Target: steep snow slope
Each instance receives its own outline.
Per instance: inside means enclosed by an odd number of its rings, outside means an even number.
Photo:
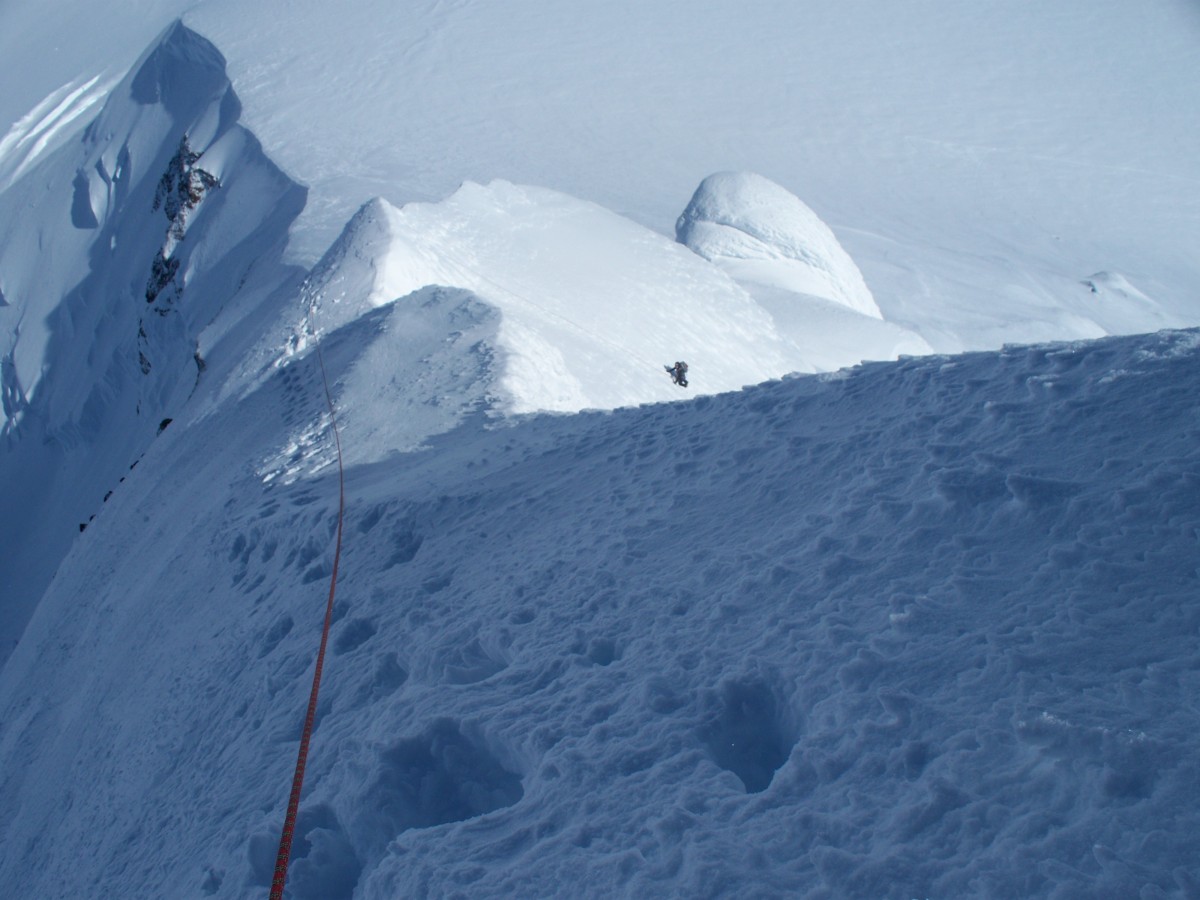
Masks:
[[[1192,896],[1200,886],[1192,837],[1200,827],[1196,535],[1200,522],[1199,334],[1188,332],[864,366],[835,376],[797,378],[683,404],[524,420],[489,429],[469,420],[422,451],[352,468],[347,480],[350,514],[336,622],[290,881],[291,897],[481,896]],[[323,414],[313,355],[300,351],[251,393],[167,430],[73,549],[0,681],[0,868],[2,881],[16,896],[260,896],[269,880],[329,571],[337,485],[329,471],[285,484],[258,469],[288,423],[315,422]],[[344,406],[352,375],[385,339],[356,320],[328,336],[330,370]]]
[[[205,39],[174,25],[119,84],[81,137],[50,152],[0,195],[0,275],[7,303],[0,310],[0,350],[4,419],[0,432],[0,578],[0,662],[6,657],[63,553],[167,420],[176,415],[195,386],[203,360],[197,353],[199,334],[222,309],[241,317],[296,273],[279,262],[289,226],[304,205],[306,193],[265,158],[255,138],[238,124],[240,105],[225,76],[221,56]]]
[[[81,137],[45,155],[22,154],[13,185],[0,196],[0,275],[7,299],[0,311],[0,354],[5,416],[0,495],[13,507],[37,510],[32,522],[11,516],[0,531],[11,551],[0,568],[7,590],[0,612],[0,661],[6,656],[61,556],[155,434],[179,413],[207,366],[223,397],[244,392],[308,339],[310,306],[327,330],[355,320],[394,335],[356,382],[348,425],[374,435],[369,445],[384,453],[413,449],[476,410],[510,413],[606,408],[680,398],[662,368],[681,357],[692,363],[692,393],[726,391],[785,374],[928,350],[926,343],[896,326],[850,327],[844,319],[769,312],[723,272],[661,235],[596,205],[545,188],[466,184],[443,202],[395,207],[380,198],[364,205],[304,281],[279,255],[306,193],[265,159],[255,138],[237,124],[242,110],[217,48],[179,23],[170,26],[117,87]],[[327,456],[304,454],[315,438],[303,427],[284,436],[270,470],[283,475],[329,464]],[[403,309],[364,318],[368,310],[402,298]],[[437,285],[459,288],[471,294],[417,292]],[[808,233],[827,237],[813,218]]]
[[[0,470],[0,660],[42,600],[0,686],[0,866],[6,889],[19,896],[260,895],[269,872],[329,563],[332,442],[311,352],[323,340],[351,466],[351,533],[330,674],[293,871],[293,897],[495,894],[1192,895],[1200,890],[1186,838],[1196,830],[1196,335],[1189,333],[865,368],[841,377],[792,380],[687,404],[553,417],[505,413],[615,406],[684,396],[656,369],[687,354],[701,392],[877,355],[1142,330],[1197,322],[1198,157],[1196,8],[1188,3],[1040,2],[661,3],[497,4],[193,4],[185,20],[228,54],[171,21],[180,4],[135,2],[107,10],[7,0],[0,16],[0,352],[5,424]],[[883,321],[758,273],[742,284],[665,237],[697,182],[727,168],[763,173],[820,215],[856,262]]]

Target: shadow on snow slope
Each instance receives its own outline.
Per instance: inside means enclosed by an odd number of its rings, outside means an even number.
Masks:
[[[7,657],[61,559],[79,533],[169,419],[177,414],[199,378],[198,335],[221,313],[242,316],[279,284],[297,276],[279,261],[289,225],[304,206],[306,193],[268,161],[255,138],[239,125],[240,105],[230,86],[219,51],[179,23],[170,27],[110,96],[103,109],[79,139],[55,152],[0,198],[0,222],[7,224],[0,259],[10,307],[1,311],[12,342],[3,349],[5,420],[0,456],[0,502],[6,510],[38,510],[38,515],[5,515],[0,521],[0,582],[6,586],[0,618],[0,664]]]
[[[1188,896],[1198,888],[1190,838],[1197,829],[1197,529],[1200,525],[1200,465],[1193,400],[1200,385],[1200,334],[1184,332],[863,366],[831,377],[792,379],[681,404],[525,420],[484,430],[470,420],[419,451],[350,469],[343,577],[292,873],[293,896],[763,896]],[[265,483],[249,464],[278,442],[286,377],[315,378],[311,356],[194,428],[170,429],[147,455],[134,488],[120,495],[70,556],[0,684],[0,803],[17,812],[3,824],[0,876],[22,894],[71,893],[243,895],[269,882],[329,572],[337,490],[332,474]]]

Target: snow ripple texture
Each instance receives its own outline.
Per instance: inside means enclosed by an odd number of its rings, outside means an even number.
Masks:
[[[1195,896],[1200,668],[1198,587],[1200,334],[1180,332],[868,365],[832,376],[795,378],[686,403],[565,416],[532,416],[499,428],[468,419],[423,450],[352,468],[342,584],[289,886],[293,898],[474,897],[700,897]],[[290,404],[288,379],[315,377],[309,354],[193,427],[171,427],[68,557],[0,681],[1,879],[12,896],[259,896],[269,883],[329,572],[337,493],[331,472],[266,484],[242,462],[270,445]],[[333,353],[335,381],[355,362]]]

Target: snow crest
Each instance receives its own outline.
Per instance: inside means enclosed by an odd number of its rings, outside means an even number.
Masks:
[[[0,268],[6,305],[0,307],[0,378],[5,420],[0,431],[0,507],[39,510],[33,518],[0,518],[0,583],[6,587],[0,622],[0,662],[6,657],[61,557],[167,423],[178,416],[207,369],[198,338],[223,311],[251,307],[289,273],[279,260],[290,224],[305,203],[306,192],[268,161],[255,137],[238,124],[241,106],[225,72],[223,58],[211,43],[178,23],[166,29],[115,89],[81,135],[43,153],[19,181],[0,193]]]
[[[857,266],[837,240],[830,228],[801,200],[781,186],[760,175],[746,172],[721,172],[703,179],[676,224],[676,239],[706,259],[719,263],[736,279],[778,287],[791,292],[829,299],[864,315],[883,318]]]
[[[690,395],[734,390],[808,366],[777,333],[770,315],[729,277],[670,240],[604,208],[548,189],[496,181],[483,185],[468,182],[440,203],[413,203],[399,208],[379,198],[363,206],[309,280],[316,294],[319,328],[339,325],[366,311],[435,284],[469,291],[500,313],[496,348],[503,353],[496,381],[504,412],[572,412],[590,408],[609,409],[683,397],[662,368],[676,359],[688,359],[694,376]]]

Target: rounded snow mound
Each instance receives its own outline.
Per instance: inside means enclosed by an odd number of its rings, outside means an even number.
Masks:
[[[722,172],[705,177],[676,223],[676,239],[701,256],[721,266],[738,281],[750,282],[827,299],[874,318],[883,318],[856,264],[841,246],[828,226],[792,192],[762,176],[746,172]]]

